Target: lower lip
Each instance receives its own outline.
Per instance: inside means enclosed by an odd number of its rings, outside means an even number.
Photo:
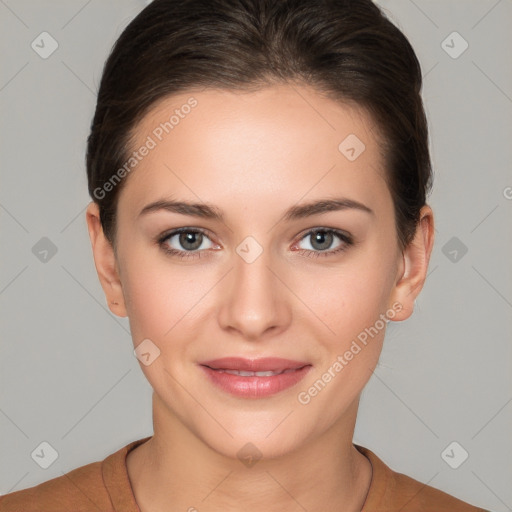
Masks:
[[[311,365],[305,366],[292,372],[284,373],[272,376],[264,376],[260,377],[256,376],[246,377],[227,373],[214,370],[206,366],[200,365],[212,382],[223,390],[235,396],[247,398],[261,398],[273,395],[293,386],[303,379],[307,372],[311,369]]]

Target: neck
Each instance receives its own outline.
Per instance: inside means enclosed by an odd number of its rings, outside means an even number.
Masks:
[[[137,503],[142,512],[207,511],[281,512],[285,510],[305,510],[311,512],[329,509],[346,512],[361,512],[370,484],[372,471],[370,462],[354,447],[352,440],[358,403],[353,404],[349,421],[342,421],[334,425],[319,438],[313,439],[296,450],[275,458],[258,457],[253,448],[246,447],[247,458],[228,457],[214,450],[192,432],[160,402],[154,393],[153,398],[154,434],[152,438],[132,451],[127,458],[127,469]]]

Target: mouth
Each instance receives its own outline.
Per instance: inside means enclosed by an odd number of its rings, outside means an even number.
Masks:
[[[280,371],[260,371],[256,372],[252,371],[248,371],[229,369],[224,369],[208,367],[221,373],[227,373],[232,375],[236,375],[244,377],[266,377],[278,375],[285,373],[290,373],[295,371],[301,368],[288,369]]]
[[[209,379],[213,383],[220,389],[237,397],[250,398],[261,398],[276,394],[297,384],[312,367],[310,363],[279,358],[248,359],[235,357],[229,357],[199,363]]]
[[[198,364],[209,367],[213,370],[224,371],[228,373],[237,372],[232,374],[246,376],[270,376],[292,371],[299,369],[311,363],[275,357],[269,357],[254,359],[250,359],[238,357],[226,357],[220,359],[210,360]]]

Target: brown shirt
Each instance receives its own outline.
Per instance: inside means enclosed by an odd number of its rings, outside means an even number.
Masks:
[[[130,443],[101,461],[88,464],[75,469],[65,474],[32,487],[14,492],[0,497],[0,512],[140,512],[134,497],[128,475],[126,464],[126,457],[129,451],[151,438],[151,436]],[[395,472],[388,467],[370,449],[355,445],[358,450],[370,460],[372,467],[372,480],[363,508],[364,512],[489,512],[464,502],[446,493],[421,483],[403,474]]]

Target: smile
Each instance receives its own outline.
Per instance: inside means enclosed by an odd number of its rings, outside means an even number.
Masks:
[[[296,369],[290,369],[279,371],[259,371],[257,372],[251,371],[233,370],[229,369],[213,369],[222,373],[228,373],[233,375],[237,375],[245,377],[250,377],[254,376],[259,377],[266,377],[270,376],[279,375],[283,373],[288,373],[296,371]]]
[[[206,375],[209,381],[219,389],[234,396],[245,398],[262,398],[272,396],[292,387],[297,384],[302,380],[312,367],[309,363],[298,368],[291,368],[276,370],[269,370],[255,371],[224,368],[213,368],[203,364],[200,367]]]

